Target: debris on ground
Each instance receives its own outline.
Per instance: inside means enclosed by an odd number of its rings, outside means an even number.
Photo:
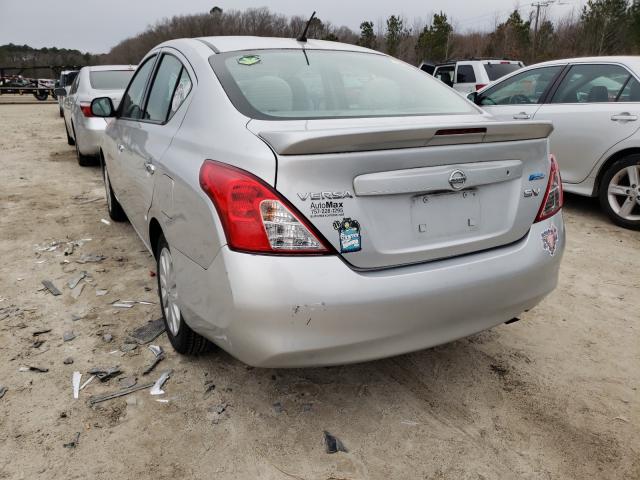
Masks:
[[[94,375],[91,376],[91,377],[80,386],[80,390],[82,390],[97,377]]]
[[[82,292],[85,285],[83,282],[82,284],[78,284],[75,288],[72,289],[71,294],[72,298],[76,300],[79,298]]]
[[[281,402],[277,401],[279,402],[274,402],[273,405],[272,405],[275,412],[275,413],[279,414],[283,412],[284,410],[283,406],[282,406]]]
[[[134,343],[125,343],[120,347],[120,351],[124,353],[130,352],[134,350],[138,347],[138,344]]]
[[[76,336],[73,331],[65,331],[63,334],[63,341],[66,342],[72,341],[72,340],[76,338]]]
[[[45,340],[37,339],[39,340],[34,341],[32,345],[32,347],[36,349],[43,345],[45,342]]]
[[[39,330],[32,333],[32,336],[36,337],[43,334],[48,333],[52,331],[52,329],[42,329],[44,330]]]
[[[326,453],[331,454],[336,453],[340,451],[346,453],[348,451],[344,445],[339,439],[332,435],[328,431],[324,431],[324,439],[325,449]]]
[[[106,225],[111,225],[111,222],[103,218],[102,217],[101,222],[104,223]]]
[[[54,296],[58,296],[62,294],[58,288],[49,280],[44,280],[41,282],[46,289]]]
[[[80,281],[84,279],[87,275],[87,271],[83,271],[71,278],[67,283],[68,288],[72,290],[78,285]]]
[[[74,361],[72,357],[68,357],[63,360],[63,364],[68,365],[70,365],[74,363]]]
[[[26,367],[21,367],[20,366],[19,371],[23,372],[30,371],[41,373],[46,373],[50,370],[49,369],[41,367],[33,366],[24,366]]]
[[[138,385],[115,392],[101,395],[95,395],[89,398],[88,402],[90,406],[115,398],[121,397],[137,391],[153,387],[155,383],[148,383],[146,384]]]
[[[78,399],[79,396],[80,384],[81,379],[82,375],[79,371],[74,371],[72,376],[72,380],[73,396],[74,399]]]
[[[170,377],[172,373],[172,370],[168,370],[161,374],[161,375],[155,383],[152,388],[150,392],[151,395],[161,395],[165,393],[162,389],[163,386]]]
[[[104,289],[96,289],[95,294],[96,292],[96,296],[105,296],[108,292],[108,290]]]
[[[98,263],[106,259],[106,257],[102,255],[96,254],[85,254],[80,257],[76,262],[81,264],[90,263]]]
[[[137,343],[141,344],[145,344],[149,343],[154,340],[165,331],[164,323],[162,319],[158,319],[149,322],[133,331],[129,336],[134,339]]]
[[[165,357],[162,347],[155,345],[149,345],[149,349],[153,353],[155,357],[152,363],[143,371],[142,375],[146,375],[155,369],[155,368]]]
[[[303,412],[308,412],[312,411],[313,404],[309,403],[306,403],[302,405],[303,409]]]
[[[106,382],[111,378],[121,373],[119,366],[114,366],[116,367],[106,368],[96,367],[89,370],[87,373],[94,375],[102,382]]]
[[[5,395],[8,390],[8,388],[0,385],[0,400]]]
[[[112,334],[108,333],[107,333],[103,335],[102,338],[105,343],[110,343],[113,339],[113,338]]]
[[[213,382],[213,381],[210,380],[205,382],[205,393],[204,391],[205,396],[209,393],[215,390],[216,386]]]
[[[74,437],[74,438],[71,442],[63,444],[63,447],[66,448],[76,448],[76,447],[79,443],[80,432],[77,432]]]
[[[0,320],[3,320],[9,317],[15,316],[19,314],[20,314],[21,310],[20,308],[14,305],[10,305],[12,306],[8,306],[0,308]]]
[[[130,388],[136,385],[137,383],[137,378],[135,377],[122,377],[118,379],[118,383],[119,387],[124,388]]]

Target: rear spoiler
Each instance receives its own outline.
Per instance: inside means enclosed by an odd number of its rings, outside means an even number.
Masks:
[[[552,122],[528,121],[516,122],[486,122],[474,124],[457,124],[422,127],[405,127],[387,128],[373,127],[365,129],[361,128],[352,128],[316,130],[280,131],[260,131],[258,135],[279,155],[319,154],[338,153],[449,145],[517,141],[547,138],[553,130]]]

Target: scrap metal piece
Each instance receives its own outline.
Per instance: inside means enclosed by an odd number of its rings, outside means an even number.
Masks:
[[[103,296],[107,294],[108,292],[108,290],[104,289],[96,289],[95,294],[96,292],[96,296]]]
[[[113,302],[112,307],[117,308],[131,308],[136,304],[127,303],[123,303],[119,302],[121,303],[114,303]]]
[[[101,382],[105,382],[117,374],[121,373],[120,367],[116,366],[109,368],[104,368],[96,367],[89,370],[88,373],[96,376]]]
[[[32,336],[36,337],[43,334],[48,333],[52,331],[52,329],[45,329],[43,330],[39,330],[32,333]]]
[[[8,390],[8,388],[3,386],[0,386],[0,399],[5,395]]]
[[[115,392],[107,394],[101,395],[95,395],[89,398],[88,402],[90,406],[115,398],[121,397],[137,391],[153,387],[155,383],[148,383],[146,384],[138,385]]]
[[[93,374],[89,379],[84,382],[80,387],[80,390],[83,390],[90,382],[96,378],[95,374],[94,376]]]
[[[331,454],[341,451],[346,453],[348,451],[344,445],[339,439],[332,435],[328,431],[324,431],[324,441],[326,453]]]
[[[63,447],[66,448],[75,448],[79,443],[80,432],[77,432],[74,437],[74,438],[71,442],[63,444]]]
[[[140,344],[145,344],[149,343],[155,339],[165,331],[164,323],[162,319],[158,319],[149,322],[133,331],[129,336],[133,339]]]
[[[149,350],[151,350],[155,356],[154,361],[143,371],[142,375],[146,375],[155,369],[155,368],[165,357],[162,347],[155,345],[149,345]]]
[[[161,375],[155,383],[152,388],[150,392],[151,395],[161,395],[165,393],[162,389],[162,387],[170,377],[172,373],[172,370],[168,370],[161,374]]]
[[[87,271],[83,271],[71,278],[67,283],[68,288],[73,290],[79,283],[82,280],[87,276]]]
[[[42,284],[52,295],[57,296],[61,295],[62,294],[58,288],[49,280],[42,280]]]
[[[49,369],[41,367],[33,366],[25,366],[27,367],[22,367],[18,370],[21,371],[32,371],[40,373],[46,373],[50,370]]]
[[[74,371],[72,376],[72,380],[73,396],[74,399],[78,399],[79,396],[80,384],[81,379],[82,375],[79,371]]]

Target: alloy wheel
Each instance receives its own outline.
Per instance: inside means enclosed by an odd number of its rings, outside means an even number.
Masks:
[[[614,213],[625,220],[632,221],[636,221],[640,220],[640,165],[631,165],[621,169],[612,176],[607,189],[609,205]]]
[[[165,316],[168,328],[173,336],[177,336],[180,326],[181,316],[180,309],[177,303],[177,285],[175,276],[175,272],[170,251],[167,247],[163,247],[159,259],[159,274],[160,293],[162,306]]]

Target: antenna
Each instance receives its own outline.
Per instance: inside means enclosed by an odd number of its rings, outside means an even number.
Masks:
[[[316,12],[314,11],[308,21],[302,33],[297,39],[297,41],[302,42],[307,42],[307,38],[306,36],[310,25],[314,18],[315,18]]]

